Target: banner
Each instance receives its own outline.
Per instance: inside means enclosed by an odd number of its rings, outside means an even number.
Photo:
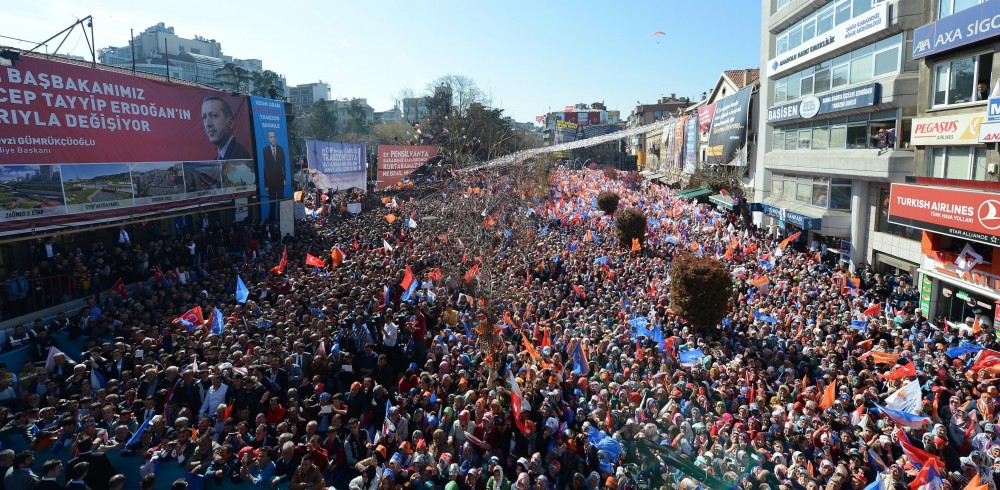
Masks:
[[[435,157],[438,152],[439,147],[435,145],[412,146],[406,145],[378,145],[378,165],[376,190],[382,190],[393,186]]]
[[[717,102],[710,131],[707,151],[708,163],[720,165],[727,165],[737,157],[740,150],[746,143],[749,108],[753,87],[746,87],[735,94]]]
[[[818,97],[814,96],[807,96],[796,102],[771,107],[767,111],[767,122],[772,123],[802,118],[810,119],[818,115],[826,114],[872,106],[878,104],[880,100],[881,84],[876,82],[865,85],[827,93]]]
[[[932,55],[945,52],[965,45],[996,37],[999,33],[1000,21],[1000,5],[987,2],[971,2],[980,4],[941,18],[936,21],[914,29],[912,52],[912,59],[916,60]]]
[[[366,145],[358,143],[342,143],[307,140],[307,157],[310,178],[317,188],[325,191],[331,189],[335,191],[353,188],[366,190]]]
[[[571,142],[576,140],[579,125],[571,122],[561,121],[556,121],[554,135],[554,143],[558,144]]]
[[[261,207],[261,220],[278,219],[277,206],[280,200],[292,197],[292,183],[288,150],[288,138],[284,102],[260,97],[250,97],[252,109],[255,138],[258,148],[256,154],[258,164],[259,187]]]
[[[888,218],[889,223],[941,233],[994,246],[998,246],[998,230],[1000,230],[1000,200],[996,193],[951,189],[922,185],[900,184],[891,184]]]
[[[700,106],[698,109],[698,129],[701,134],[706,134],[710,131],[715,111],[716,105],[713,101],[713,103]]]
[[[848,22],[841,23],[824,33],[769,60],[767,64],[767,76],[770,78],[844,47],[859,40],[870,37],[888,28],[890,23],[889,14],[889,8],[887,2],[875,6],[866,12],[856,16]],[[916,50],[916,41],[913,46]]]
[[[0,70],[0,232],[110,218],[213,201],[253,192],[257,178],[249,148],[250,139],[248,98],[208,89],[164,82],[22,54],[16,65]],[[25,221],[46,217],[45,223]]]
[[[684,173],[693,173],[696,169],[698,133],[699,119],[696,115],[688,119],[685,124],[685,140]]]
[[[968,113],[933,117],[917,118],[912,119],[911,142],[913,146],[960,145],[979,145],[980,128],[986,117],[981,113]]]
[[[684,146],[685,127],[688,117],[689,116],[684,116],[677,119],[674,128],[674,145],[673,152],[670,157],[671,163],[673,167],[679,169],[684,166],[683,158]]]

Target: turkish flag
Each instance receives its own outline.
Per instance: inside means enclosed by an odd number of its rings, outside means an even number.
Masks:
[[[287,245],[283,250],[282,256],[280,260],[278,265],[270,269],[270,273],[278,275],[283,273],[287,265]]]
[[[121,296],[122,300],[128,300],[128,295],[122,278],[119,278],[112,287],[111,290]]]
[[[884,379],[897,379],[910,376],[915,377],[917,376],[913,362],[903,365],[898,365],[892,369],[888,373],[880,374],[878,375]]]
[[[312,266],[321,268],[325,268],[325,262],[317,257],[307,253],[305,262],[307,266]]]

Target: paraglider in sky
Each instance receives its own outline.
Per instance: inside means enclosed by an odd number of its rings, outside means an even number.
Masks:
[[[660,35],[665,35],[665,32],[661,31],[656,31],[652,33],[651,37],[654,37]]]

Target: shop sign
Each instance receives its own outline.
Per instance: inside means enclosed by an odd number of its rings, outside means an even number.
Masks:
[[[837,26],[823,35],[812,39],[809,43],[801,45],[770,60],[767,66],[767,77],[772,77],[778,74],[823,56],[835,50],[860,39],[866,38],[884,30],[889,26],[888,3],[882,3],[869,11],[850,21]]]
[[[994,246],[1000,245],[1000,194],[904,184],[891,184],[888,218],[889,223],[941,233]]]
[[[827,93],[818,97],[809,96],[799,101],[769,108],[767,112],[767,122],[772,123],[802,118],[809,119],[818,115],[832,113],[864,107],[868,107],[879,103],[881,85],[877,83],[871,83],[865,85]]]
[[[918,59],[950,50],[979,41],[995,37],[1000,35],[1000,5],[994,2],[984,2],[915,29],[912,54],[912,59]]]
[[[783,228],[786,222],[799,227],[803,230],[818,230],[822,227],[822,222],[821,218],[814,218],[804,215],[779,207],[766,204],[762,204],[762,212],[766,215],[779,219],[779,226]]]
[[[931,278],[925,274],[922,275],[919,306],[922,314],[925,318],[929,317],[933,282]]]
[[[914,118],[912,122],[911,141],[914,146],[948,145],[972,145],[979,144],[980,134],[980,127],[986,118],[981,114],[972,113],[922,118]]]
[[[951,278],[957,283],[981,288],[989,290],[996,294],[1000,294],[1000,276],[978,270],[973,270],[966,272],[960,272],[952,263],[943,263],[935,260],[934,267],[935,271]],[[967,301],[969,300],[968,294],[959,291],[955,296]]]

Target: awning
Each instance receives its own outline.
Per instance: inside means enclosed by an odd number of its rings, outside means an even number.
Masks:
[[[678,194],[685,199],[692,200],[712,193],[712,189],[705,187],[699,187],[699,188],[680,191]]]
[[[733,202],[732,198],[728,196],[721,194],[716,194],[709,197],[709,201],[712,202],[729,210],[734,210]]]
[[[764,214],[795,225],[805,230],[819,231],[822,227],[822,218],[811,215],[811,211],[803,205],[796,203],[792,203],[774,198],[768,196],[761,205],[761,210]]]

